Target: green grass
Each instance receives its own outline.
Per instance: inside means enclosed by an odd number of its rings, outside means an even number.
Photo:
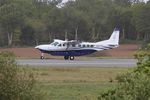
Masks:
[[[37,86],[38,90],[43,92],[44,93],[45,93],[46,100],[97,100],[98,95],[102,92],[114,87],[117,82],[115,78],[116,76],[127,72],[130,69],[124,68],[32,68],[32,70],[38,82]]]
[[[42,92],[46,93],[47,100],[75,100],[96,100],[98,96],[102,91],[107,89],[110,88],[114,87],[115,84],[111,83],[50,83],[46,84],[40,84],[38,85]]]

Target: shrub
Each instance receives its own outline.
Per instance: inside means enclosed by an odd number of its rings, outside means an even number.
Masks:
[[[33,74],[24,69],[19,67],[16,63],[15,60],[15,55],[14,57],[13,53],[6,52],[2,52],[1,54],[0,52],[0,100],[37,100],[41,99],[39,93],[35,91],[35,82],[36,82],[34,77]]]
[[[119,76],[117,77],[118,83],[118,84],[115,89],[112,89],[106,92],[101,94],[98,98],[98,100],[150,100],[150,69],[150,55],[148,51],[144,51],[142,52],[138,52],[140,53],[136,54],[136,58],[138,59],[137,67],[131,72],[124,75]]]

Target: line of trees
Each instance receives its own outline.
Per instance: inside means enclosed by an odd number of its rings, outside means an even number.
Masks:
[[[51,41],[55,38],[64,39],[65,34],[68,33],[68,39],[74,39],[76,31],[78,34],[78,38],[82,40],[89,41],[96,41],[108,38],[115,27],[119,27],[121,32],[121,40],[142,40],[146,41],[146,42],[150,40],[150,2],[144,3],[143,0],[77,0],[68,2],[62,6],[58,6],[63,0],[43,0],[45,1],[37,0],[0,0],[0,46],[4,46],[27,45],[36,45],[40,43],[47,43]]]

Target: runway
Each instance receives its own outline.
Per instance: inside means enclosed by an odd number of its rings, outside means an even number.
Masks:
[[[76,60],[72,61],[68,60],[55,60],[47,59],[43,60],[37,59],[19,59],[18,61],[17,59],[17,64],[22,65],[32,66],[37,67],[126,67],[124,68],[128,67],[126,68],[131,67],[135,67],[137,62],[135,59],[94,59],[90,60],[92,59],[88,60]]]

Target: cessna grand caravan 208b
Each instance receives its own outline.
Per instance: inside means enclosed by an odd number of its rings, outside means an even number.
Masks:
[[[52,55],[55,56],[64,56],[65,61],[66,60],[71,59],[69,60],[74,60],[74,57],[77,56],[81,56],[90,54],[95,52],[98,51],[106,50],[115,48],[119,46],[119,31],[118,29],[114,29],[114,30],[110,38],[107,40],[102,41],[98,42],[80,42],[76,40],[69,41],[65,40],[65,41],[57,39],[55,39],[53,40],[55,41],[50,44],[39,45],[35,47],[37,49],[41,51],[41,59],[44,59],[43,53],[47,53]]]

